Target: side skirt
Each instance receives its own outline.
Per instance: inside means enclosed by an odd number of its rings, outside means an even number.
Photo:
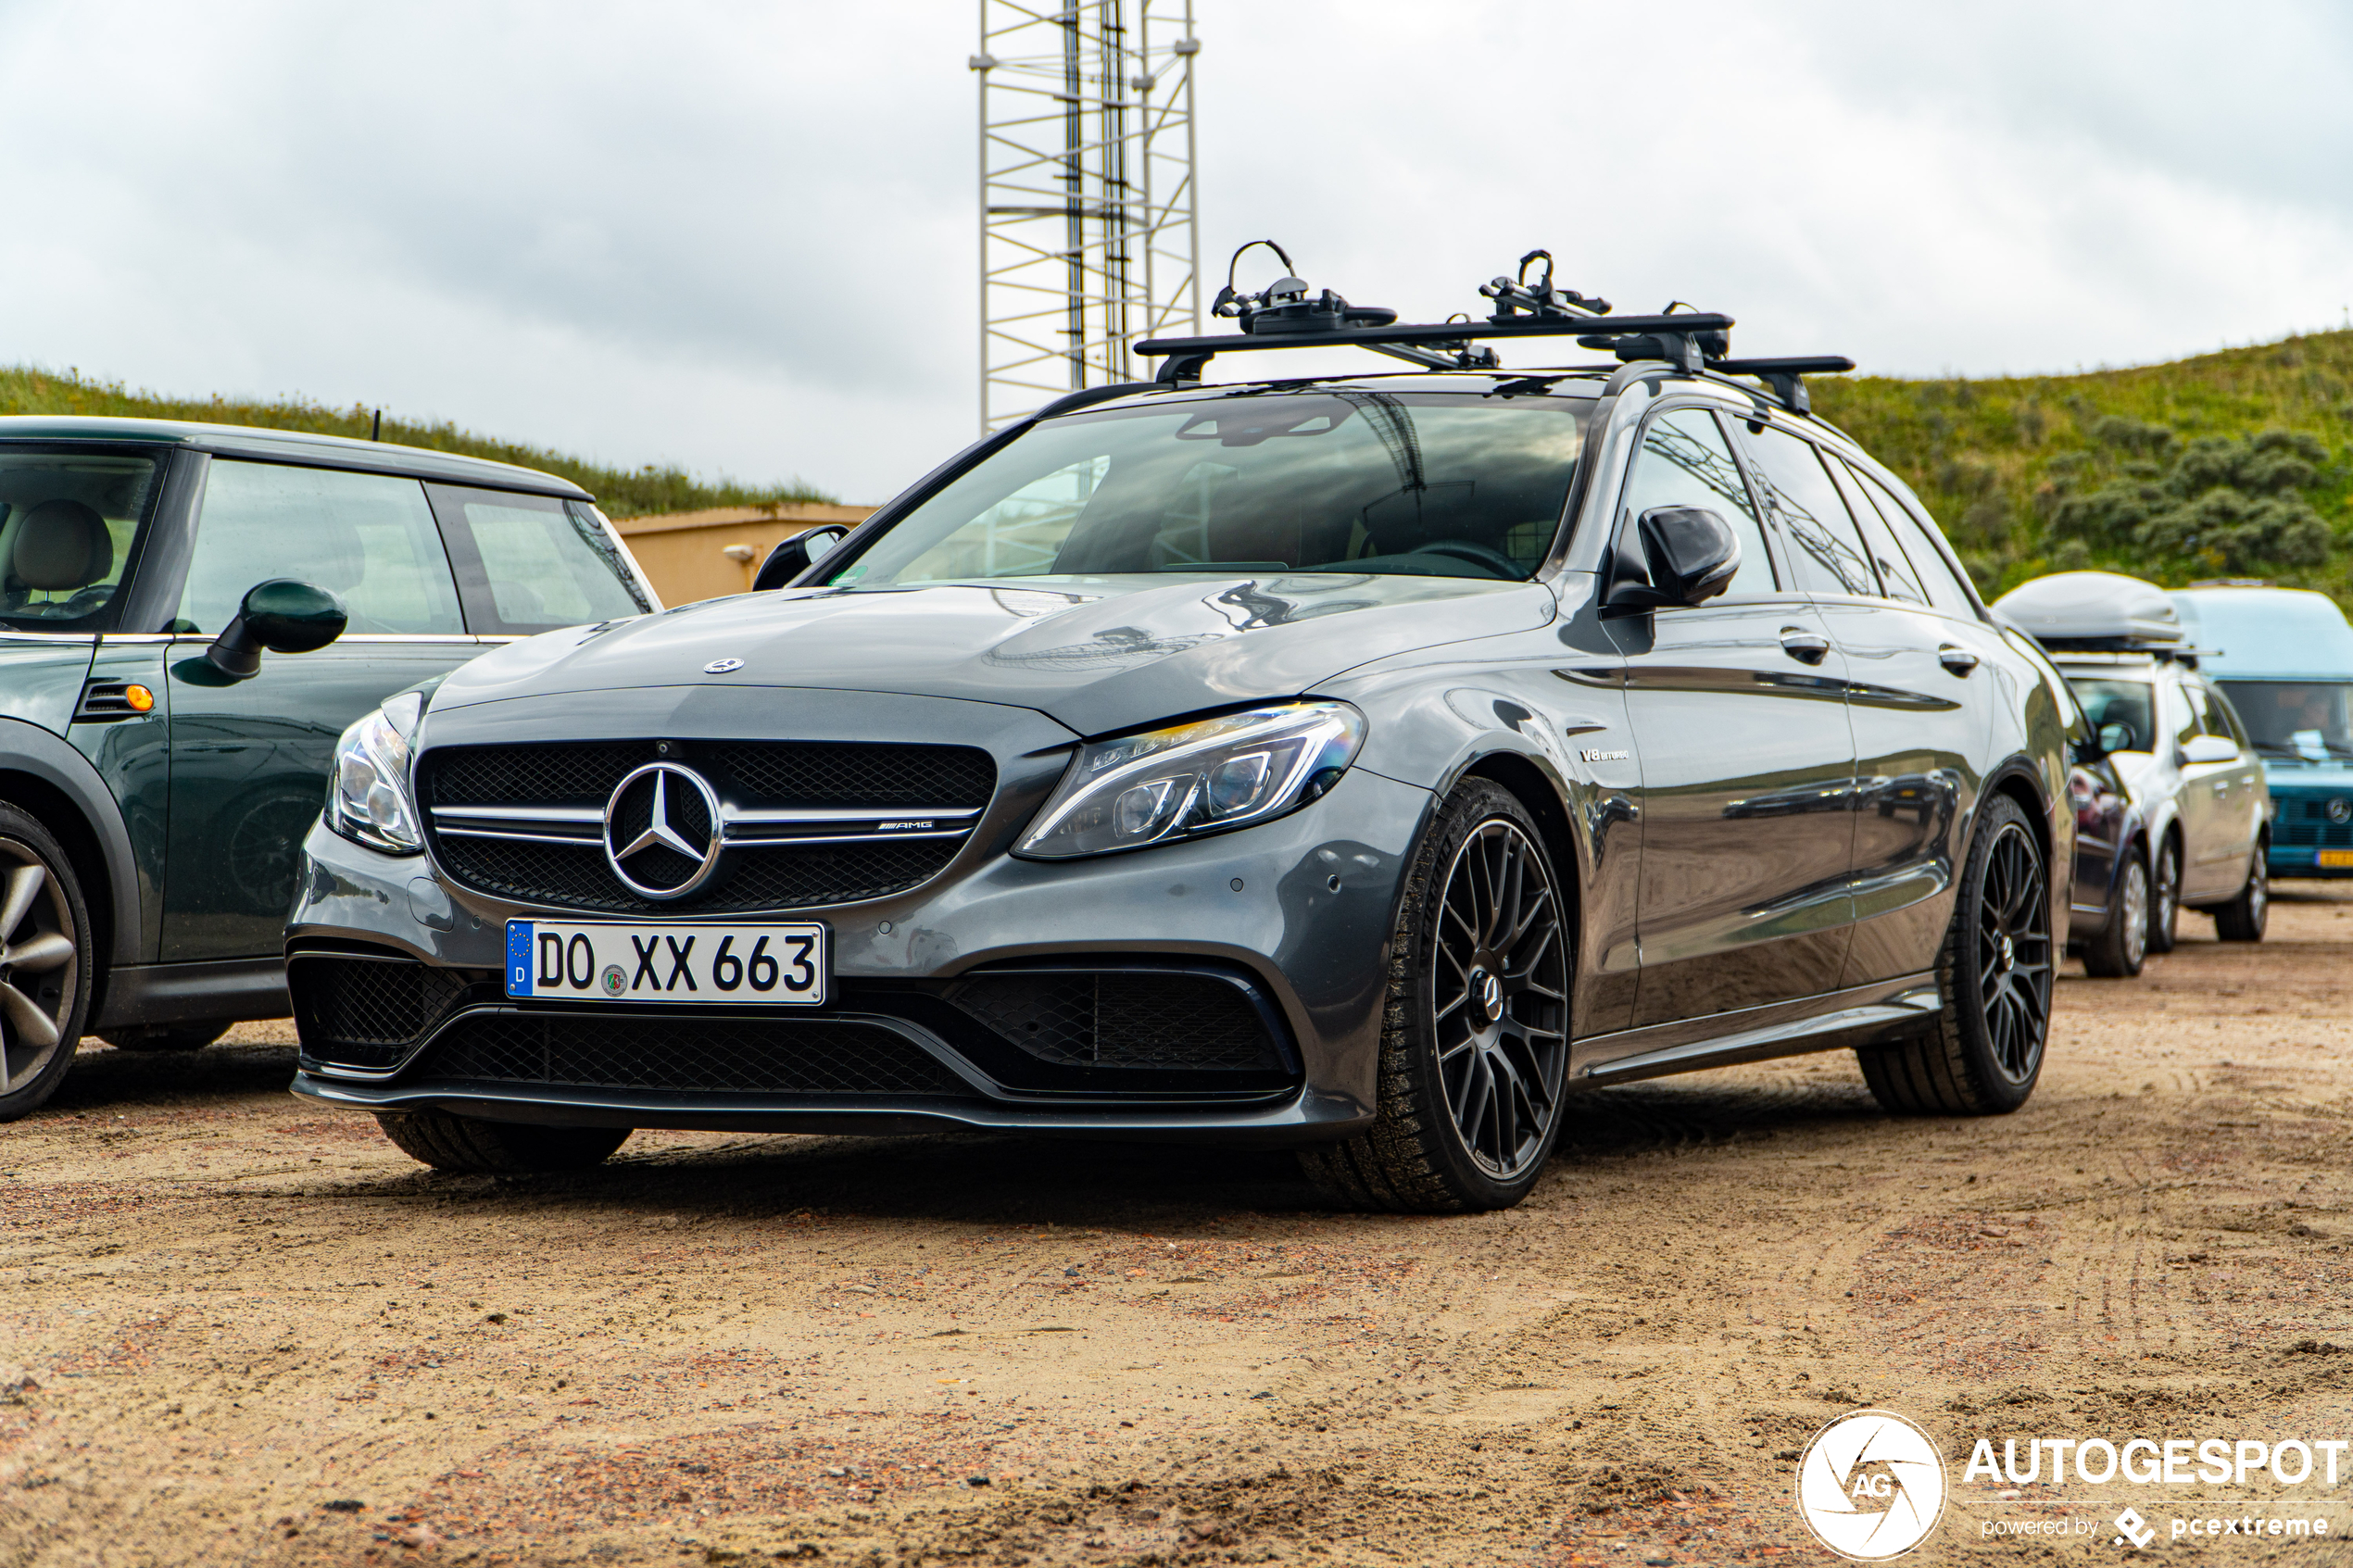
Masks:
[[[239,1021],[287,1017],[291,1012],[283,960],[274,956],[258,959],[116,966],[107,972],[101,1013],[87,1028],[93,1034],[113,1027],[227,1019]]]
[[[1942,1002],[1934,973],[1925,972],[1804,999],[1591,1037],[1576,1042],[1571,1083],[1598,1085],[1821,1051],[1875,1045],[1902,1037],[1936,1014]]]

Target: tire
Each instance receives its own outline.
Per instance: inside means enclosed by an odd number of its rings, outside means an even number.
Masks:
[[[2055,947],[2050,931],[2048,865],[2024,810],[2005,796],[1985,804],[1957,889],[1954,919],[1939,955],[1937,970],[1943,1004],[1932,1027],[1913,1038],[1856,1052],[1867,1083],[1882,1107],[1894,1113],[2007,1114],[2025,1104],[2038,1078],[2048,1031]]]
[[[2136,849],[2129,853],[2105,927],[2085,947],[2083,960],[2088,974],[2101,978],[2132,978],[2140,975],[2145,960],[2152,917],[2150,876],[2145,863]]]
[[[2267,930],[2269,907],[2268,882],[2268,845],[2259,843],[2252,856],[2248,876],[2239,894],[2228,903],[2212,908],[2219,939],[2233,942],[2261,942]]]
[[[70,863],[57,839],[33,818],[14,806],[0,803],[0,1123],[23,1117],[51,1098],[71,1065],[87,1018],[94,965],[88,909]]]
[[[1534,1186],[1560,1131],[1567,1082],[1571,933],[1559,884],[1535,821],[1515,797],[1490,781],[1473,778],[1448,797],[1411,865],[1392,941],[1373,1126],[1343,1142],[1301,1151],[1302,1168],[1325,1193],[1352,1207],[1408,1212],[1455,1213],[1516,1206]]]
[[[613,1153],[633,1132],[629,1128],[566,1127],[494,1122],[430,1110],[405,1113],[380,1113],[376,1118],[386,1137],[409,1157],[438,1170],[473,1173],[513,1174],[573,1171],[595,1167]]]
[[[2169,834],[2160,847],[2151,888],[2151,904],[2147,952],[2160,956],[2173,951],[2177,945],[2180,910],[2181,844]]]
[[[201,1049],[220,1040],[233,1025],[234,1020],[195,1021],[177,1024],[121,1028],[101,1036],[107,1045],[120,1050],[152,1052],[182,1052]]]

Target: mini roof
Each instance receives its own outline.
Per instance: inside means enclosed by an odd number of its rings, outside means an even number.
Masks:
[[[380,471],[406,476],[587,499],[592,494],[570,480],[516,465],[429,449],[317,433],[195,421],[84,416],[0,416],[0,441],[84,441],[178,445],[216,454]]]
[[[2108,649],[2178,647],[2187,641],[2180,614],[2165,591],[2143,580],[2103,571],[2076,571],[2050,575],[2029,582],[1996,600],[1991,609],[2046,646]]]

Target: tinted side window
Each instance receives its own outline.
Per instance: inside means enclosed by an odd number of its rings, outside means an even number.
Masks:
[[[651,608],[640,602],[635,583],[593,511],[553,497],[434,484],[429,488],[466,596],[467,621],[477,634],[527,633],[633,616]]]
[[[175,631],[218,633],[237,612],[245,594],[260,581],[289,577],[332,591],[344,604],[353,634],[461,634],[465,631],[447,559],[420,483],[396,477],[215,458],[211,464]]]
[[[1931,604],[1939,610],[1961,619],[1978,620],[1977,606],[1968,588],[1961,583],[1935,542],[1923,531],[1919,519],[1899,501],[1883,483],[1858,468],[1853,470],[1863,483],[1865,494],[1877,505],[1890,525],[1928,593]]]
[[[1735,595],[1773,593],[1776,585],[1771,561],[1749,493],[1727,442],[1713,415],[1703,408],[1673,409],[1654,420],[1646,430],[1623,501],[1623,512],[1629,527],[1646,511],[1655,507],[1688,507],[1706,508],[1722,517],[1741,541],[1742,565],[1725,592]]]
[[[1887,598],[1925,608],[1931,604],[1925,588],[1900,545],[1890,521],[1883,517],[1854,470],[1843,460],[1824,454],[1835,476],[1843,478],[1846,495]]]
[[[1797,587],[1808,592],[1876,596],[1879,590],[1847,506],[1811,443],[1769,426],[1751,433],[1750,450],[1757,461],[1780,522]]]

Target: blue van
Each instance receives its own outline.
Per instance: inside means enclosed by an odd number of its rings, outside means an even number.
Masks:
[[[2353,628],[2334,601],[2321,593],[2247,585],[2222,585],[2179,591],[2171,594],[2192,643],[2209,653],[2200,660],[2207,674],[2222,687],[2244,721],[2261,758],[2276,810],[2267,860],[2271,877],[2353,877]]]

